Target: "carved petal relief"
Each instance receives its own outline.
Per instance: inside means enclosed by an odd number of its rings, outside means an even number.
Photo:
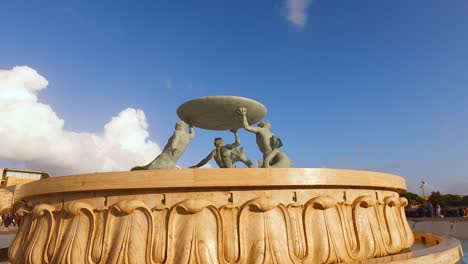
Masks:
[[[332,196],[313,196],[305,204],[295,203],[284,205],[281,200],[268,197],[258,197],[239,205],[225,204],[220,206],[211,201],[198,198],[190,198],[171,205],[161,204],[138,200],[118,200],[108,207],[106,203],[92,203],[92,199],[62,202],[62,206],[47,204],[39,204],[34,207],[22,206],[18,211],[23,217],[19,231],[9,250],[10,263],[116,263],[193,264],[220,263],[224,264],[279,263],[338,263],[377,257],[399,252],[412,245],[414,238],[404,213],[404,207],[407,203],[407,199],[390,196],[378,199],[376,195],[363,195],[351,200],[338,201]],[[100,204],[94,208],[91,204]]]
[[[219,263],[218,259],[220,259],[222,249],[220,241],[221,241],[222,231],[221,217],[216,207],[206,200],[198,199],[189,199],[175,206],[170,215],[169,223],[168,254],[168,263],[185,263],[189,264],[196,263],[200,264]]]
[[[151,258],[149,254],[151,245],[151,237],[153,225],[152,220],[151,209],[143,202],[136,200],[124,200],[119,202],[109,210],[109,216],[107,220],[107,230],[103,254],[108,259],[101,261],[104,263],[150,263]]]
[[[238,260],[239,254],[239,245],[238,224],[237,217],[240,209],[236,206],[230,205],[226,205],[220,208],[220,212],[222,220],[223,228],[223,246],[224,258],[225,262],[230,263],[234,263]]]
[[[153,238],[152,257],[152,263],[158,263],[156,264],[164,263],[166,257],[166,253],[167,239],[166,241],[167,233],[167,218],[169,209],[165,207],[158,208],[154,208],[152,214],[153,212],[153,217],[154,221],[153,226],[154,234]]]
[[[17,234],[11,245],[9,249],[9,255],[11,259],[15,260],[15,263],[26,263],[24,251],[25,252],[27,247],[30,242],[32,231],[33,220],[32,214],[30,214],[31,209],[25,206],[21,206],[16,212],[22,217],[22,222]]]
[[[50,242],[53,227],[54,223],[53,218],[54,206],[47,204],[40,204],[35,206],[31,212],[25,216],[19,232],[10,249],[10,255],[13,260],[13,263],[49,263],[50,261],[46,253]],[[24,211],[20,213],[25,213],[25,209],[19,209]]]
[[[355,222],[357,236],[360,243],[359,254],[359,259],[373,258],[380,256],[384,253],[382,235],[380,231],[379,224],[378,213],[376,207],[376,200],[373,196],[367,195],[365,196],[361,196],[356,199],[353,204],[354,214],[354,224]]]
[[[291,204],[287,207],[289,218],[289,231],[291,239],[289,240],[291,241],[290,250],[292,254],[294,259],[301,260],[305,257],[307,252],[306,241],[304,230],[303,211],[303,206],[297,203]]]
[[[414,242],[414,236],[406,217],[404,208],[408,205],[408,201],[405,197],[400,197],[399,199],[400,203],[399,210],[399,220],[401,224],[404,228],[404,243],[403,248],[408,248],[412,246]]]
[[[347,261],[351,259],[346,248],[345,241],[346,241],[344,232],[345,228],[342,224],[341,220],[343,216],[341,210],[339,210],[337,203],[332,197],[326,196],[320,196],[310,200],[304,207],[304,220],[307,239],[308,250],[308,254],[304,263],[330,263]]]
[[[240,263],[291,263],[288,248],[288,239],[286,225],[286,221],[287,209],[282,205],[269,198],[261,198],[252,200],[244,205],[240,213],[240,223],[239,223],[241,247],[241,259]]]
[[[56,221],[58,227],[63,227],[63,229],[58,232],[54,232],[55,237],[54,250],[50,250],[51,254],[52,263],[76,263],[85,261],[90,262],[89,258],[94,232],[95,221],[93,211],[93,209],[87,204],[79,202],[73,202],[66,204],[64,212],[66,215],[58,221]]]

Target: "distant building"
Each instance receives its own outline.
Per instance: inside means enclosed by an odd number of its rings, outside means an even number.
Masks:
[[[0,187],[5,188],[14,185],[22,184],[34,181],[41,179],[48,178],[49,176],[47,173],[40,171],[23,170],[17,169],[11,169],[5,168],[7,169],[0,169],[0,173],[2,177],[1,179],[1,183]]]
[[[41,179],[47,178],[50,176],[46,173],[41,171],[36,171],[16,169],[11,169],[7,168],[3,169],[0,168],[1,181],[0,188],[0,212],[6,210],[10,209],[14,202],[15,192],[18,186],[23,184]]]

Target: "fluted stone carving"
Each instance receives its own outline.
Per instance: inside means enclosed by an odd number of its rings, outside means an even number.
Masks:
[[[405,198],[399,198],[395,191],[349,190],[344,189],[326,190],[281,189],[277,190],[244,190],[236,191],[224,190],[205,192],[152,193],[134,194],[128,191],[108,193],[102,191],[76,197],[72,192],[31,199],[17,211],[24,217],[16,238],[10,248],[10,262],[19,264],[28,263],[231,263],[332,263],[380,257],[399,252],[413,244],[413,235],[404,215]]]

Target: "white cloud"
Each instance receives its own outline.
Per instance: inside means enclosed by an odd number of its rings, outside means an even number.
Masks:
[[[310,4],[311,0],[286,0],[286,16],[289,22],[290,22],[297,27],[301,29],[304,28],[307,20],[307,10]]]
[[[207,163],[204,165],[199,168],[205,169],[209,169],[214,168],[212,164],[208,162],[209,163]]]
[[[209,169],[214,168],[212,164],[209,162],[204,165],[198,168],[199,169]],[[175,166],[179,169],[186,169],[189,167],[184,167],[176,165],[178,166]]]
[[[48,81],[33,69],[26,66],[19,66],[9,70],[0,70],[0,158],[24,162],[26,168],[42,170],[55,175],[107,171],[127,170],[136,165],[141,165],[152,160],[161,151],[158,145],[147,139],[149,135],[148,128],[144,112],[138,109],[128,108],[122,111],[105,125],[101,133],[78,133],[64,129],[64,120],[59,117],[51,107],[38,101],[37,95],[39,91],[47,87]]]

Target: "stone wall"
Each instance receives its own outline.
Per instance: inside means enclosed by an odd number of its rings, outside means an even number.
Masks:
[[[8,189],[0,189],[0,212],[10,208],[11,206],[14,192]]]

